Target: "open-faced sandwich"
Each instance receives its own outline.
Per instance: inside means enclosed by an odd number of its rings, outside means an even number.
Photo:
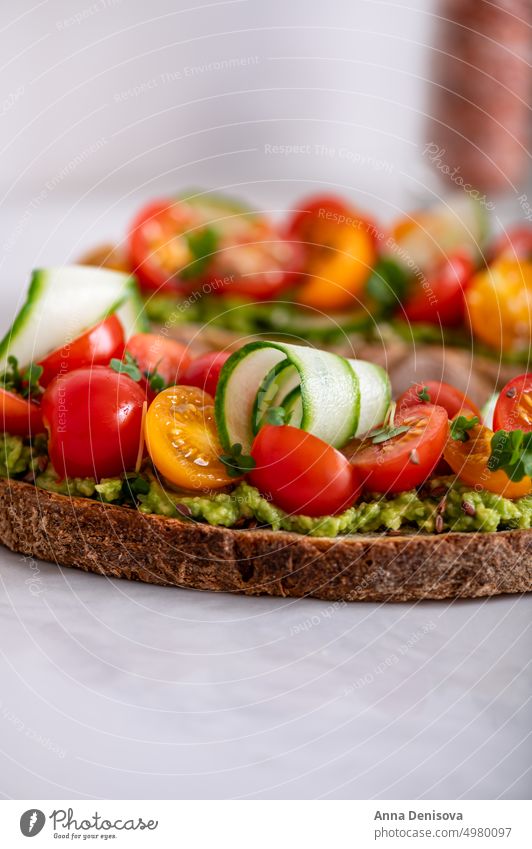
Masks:
[[[402,599],[484,595],[532,590],[529,548],[532,541],[532,375],[515,378],[500,393],[487,421],[470,398],[446,383],[422,380],[394,401],[387,372],[373,363],[309,346],[266,340],[244,342],[236,351],[195,356],[168,335],[148,333],[135,280],[126,274],[82,265],[35,271],[26,302],[0,346],[0,540],[14,550],[109,575],[194,588],[340,599]]]

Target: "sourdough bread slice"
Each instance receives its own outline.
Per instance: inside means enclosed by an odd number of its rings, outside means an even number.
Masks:
[[[287,597],[311,597],[333,601],[409,601],[421,599],[466,598],[532,591],[532,530],[506,531],[494,533],[450,533],[438,535],[360,535],[330,539],[266,530],[235,530],[143,514],[131,508],[112,506],[80,498],[70,498],[42,491],[27,483],[0,479],[0,541],[11,550],[66,566],[71,566],[110,577],[192,589]]]

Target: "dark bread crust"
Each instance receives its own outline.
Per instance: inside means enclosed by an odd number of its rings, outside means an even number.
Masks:
[[[312,597],[334,601],[410,601],[420,599],[466,598],[532,591],[532,530],[491,533],[456,533],[437,535],[366,535],[328,539],[267,530],[231,530],[140,513],[133,509],[104,505],[90,500],[50,494],[25,483],[0,479],[0,541],[13,551],[111,577],[203,590],[288,597]]]

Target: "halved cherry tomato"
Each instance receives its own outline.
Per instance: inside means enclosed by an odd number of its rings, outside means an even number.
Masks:
[[[397,402],[397,408],[400,410],[423,403],[430,403],[444,408],[451,420],[461,411],[470,411],[481,420],[481,414],[478,408],[469,397],[453,386],[444,382],[434,381],[425,381],[414,384],[400,396]]]
[[[348,206],[340,199],[329,196],[317,196],[306,201],[301,209],[295,212],[287,228],[287,237],[304,247],[305,259],[301,282],[295,293],[296,300],[300,303],[318,310],[340,309],[353,305],[354,301],[362,292],[376,260],[377,227],[373,222]]]
[[[128,241],[129,257],[133,272],[144,290],[157,291],[170,288],[179,290],[185,288],[179,279],[179,272],[190,264],[193,258],[186,236],[199,222],[197,214],[179,201],[165,199],[155,201],[143,207],[131,224]]]
[[[44,432],[41,407],[33,401],[27,400],[16,394],[0,388],[0,432],[5,432],[12,435],[25,436],[37,435]]]
[[[143,209],[132,224],[129,239],[130,260],[143,288],[157,291],[169,288],[188,291],[200,289],[205,294],[220,294],[235,293],[257,300],[271,298],[293,281],[295,274],[300,273],[302,258],[300,246],[290,244],[264,216],[233,205],[221,199],[219,203],[168,199],[154,202]]]
[[[230,352],[209,352],[198,357],[192,360],[180,376],[180,385],[195,386],[203,390],[213,397],[215,396],[220,373],[223,366],[230,356]]]
[[[474,272],[475,268],[473,261],[467,252],[457,252],[440,263],[433,271],[428,273],[423,282],[416,282],[417,289],[406,301],[403,307],[404,313],[411,322],[423,322],[453,326],[462,325],[464,318],[464,292]]]
[[[184,489],[197,490],[215,489],[229,485],[235,480],[229,476],[226,468],[220,460],[223,451],[218,438],[214,416],[214,402],[211,396],[196,387],[174,386],[160,393],[151,404],[146,417],[145,434],[148,451],[155,466],[162,475],[173,484]]]
[[[532,260],[532,227],[523,225],[514,227],[500,235],[491,246],[488,255],[490,263],[499,259],[520,260]]]
[[[356,502],[360,493],[360,482],[355,470],[340,452],[317,437],[294,427],[267,425],[261,428],[253,443],[251,454],[257,466],[248,474],[250,482],[287,513],[311,516],[333,515],[343,511]]]
[[[510,380],[500,393],[493,414],[493,422],[494,430],[520,430],[528,432],[532,431],[532,374],[524,374]]]
[[[238,294],[255,301],[272,299],[296,281],[302,269],[302,254],[299,245],[286,241],[273,227],[267,226],[224,246],[223,241],[215,258],[208,277],[203,285],[205,291],[214,294]]]
[[[521,262],[504,259],[495,263],[489,268],[476,274],[467,289],[466,298],[469,319],[474,335],[480,340],[496,350],[510,352],[528,351],[531,345],[532,331],[532,262]]]
[[[186,346],[179,343],[175,340],[159,334],[141,333],[131,337],[127,343],[126,350],[136,361],[142,372],[152,374],[156,372],[162,377],[166,385],[174,385],[180,382],[181,374],[189,365],[191,357]]]
[[[122,325],[117,316],[113,314],[74,340],[66,343],[63,347],[52,352],[38,364],[44,369],[39,381],[43,388],[47,386],[58,373],[65,374],[71,371],[87,366],[108,365],[112,358],[121,358],[124,350],[124,334]]]
[[[421,404],[401,410],[395,417],[394,424],[396,428],[407,427],[408,429],[384,441],[375,444],[370,437],[364,441],[347,446],[343,450],[359,473],[365,487],[368,491],[382,493],[394,493],[408,490],[423,483],[435,468],[443,453],[449,431],[448,415],[444,408],[430,404]]]
[[[102,366],[84,368],[57,376],[46,389],[42,399],[42,411],[44,423],[50,434],[49,453],[54,468],[60,477],[112,477],[134,469],[138,455],[141,437],[143,409],[145,395],[140,386],[128,376]]]
[[[480,424],[467,432],[469,437],[467,441],[463,442],[449,437],[444,453],[444,458],[461,481],[468,485],[481,488],[508,498],[513,499],[529,494],[532,490],[532,481],[528,476],[517,482],[511,481],[502,469],[492,472],[487,465],[491,454],[491,441],[494,435],[492,430]]]

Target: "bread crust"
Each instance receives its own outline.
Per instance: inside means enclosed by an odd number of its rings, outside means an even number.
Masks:
[[[328,539],[268,530],[234,530],[140,513],[134,509],[48,493],[27,483],[0,479],[0,541],[15,552],[111,577],[200,590],[287,597],[311,597],[333,601],[411,601],[421,599],[469,598],[532,591],[532,530],[491,532],[397,535],[357,535]]]

